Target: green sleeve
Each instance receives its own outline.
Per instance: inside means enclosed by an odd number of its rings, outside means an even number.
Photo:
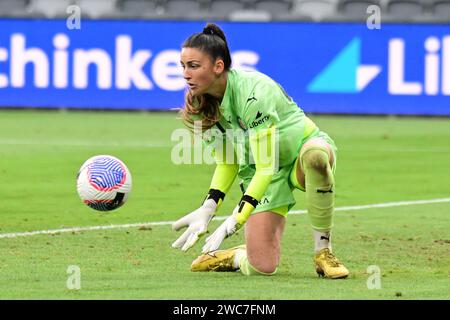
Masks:
[[[250,145],[251,150],[255,164],[256,171],[245,193],[247,195],[259,202],[264,195],[278,167],[278,145],[277,124],[280,120],[276,108],[277,102],[280,97],[280,88],[275,84],[273,85],[267,85],[256,87],[253,93],[256,99],[249,99],[243,113],[243,119],[249,131]],[[246,201],[240,208],[239,212],[236,219],[240,224],[244,224],[255,207]]]
[[[225,138],[217,138],[213,151],[214,158],[216,162],[216,168],[214,172],[210,186],[210,189],[215,189],[220,191],[226,194],[229,190],[233,183],[238,173],[239,167],[234,150],[233,144]],[[220,206],[221,202],[218,205]]]
[[[248,196],[259,202],[264,195],[272,179],[275,172],[276,157],[276,153],[274,150],[276,131],[276,126],[271,127],[266,129],[262,129],[250,135],[250,145],[255,162],[256,171],[245,193]],[[244,224],[256,206],[252,205],[246,201],[241,207],[236,218],[241,225]]]

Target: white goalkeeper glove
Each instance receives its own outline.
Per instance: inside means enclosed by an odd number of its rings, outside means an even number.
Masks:
[[[238,230],[243,226],[237,222],[236,218],[239,208],[239,204],[233,212],[210,236],[206,238],[206,242],[202,249],[202,253],[210,252],[218,249],[224,239],[234,234]]]
[[[172,245],[173,248],[181,248],[182,251],[186,251],[192,247],[198,240],[199,238],[207,232],[207,228],[210,221],[214,216],[217,207],[217,203],[212,199],[207,199],[201,207],[190,213],[181,218],[172,224],[172,230],[177,231],[187,226],[187,229]]]

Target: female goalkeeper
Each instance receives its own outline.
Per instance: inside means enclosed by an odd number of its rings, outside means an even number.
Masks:
[[[312,225],[315,248],[314,262],[317,273],[330,279],[345,278],[349,272],[331,252],[331,234],[334,199],[334,172],[336,165],[336,148],[332,139],[315,125],[277,83],[267,76],[258,72],[231,70],[231,57],[224,33],[216,24],[208,24],[201,33],[194,34],[183,43],[181,54],[181,62],[184,77],[189,87],[182,115],[186,125],[192,128],[201,121],[201,130],[216,129],[223,132],[223,144],[232,143],[225,133],[229,130],[242,133],[247,142],[243,143],[244,152],[237,152],[236,145],[234,157],[224,156],[224,149],[215,151],[216,167],[207,196],[201,207],[178,220],[172,226],[175,231],[187,226],[187,230],[171,245],[185,251],[194,245],[200,237],[207,232],[207,227],[238,174],[242,182],[243,196],[232,214],[207,238],[201,254],[192,264],[191,271],[226,271],[239,270],[246,275],[271,275],[276,273],[280,258],[280,244],[288,211],[295,203],[292,193],[295,188],[306,192],[307,210]],[[225,250],[217,250],[224,239],[235,233],[245,224],[245,245]]]

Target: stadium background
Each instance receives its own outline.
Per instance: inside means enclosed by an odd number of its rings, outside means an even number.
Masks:
[[[3,196],[0,205],[0,298],[239,299],[448,299],[449,272],[448,237],[450,206],[450,141],[450,0],[388,0],[384,1],[328,0],[87,0],[0,0],[0,191]],[[304,206],[304,194],[297,193],[297,211],[288,220],[279,277],[246,279],[232,274],[189,274],[189,263],[199,252],[199,245],[186,255],[169,248],[176,235],[167,223],[194,209],[203,198],[213,169],[211,165],[177,165],[171,162],[172,132],[182,125],[173,109],[182,107],[184,86],[178,59],[181,42],[192,33],[200,31],[206,22],[217,22],[227,35],[236,68],[257,69],[276,79],[312,119],[336,140],[339,150],[335,250],[353,273],[345,282],[328,282],[315,278],[310,257],[312,243]],[[112,154],[126,162],[134,177],[133,193],[128,203],[116,212],[98,215],[80,203],[75,190],[76,171],[87,158],[97,154]],[[82,289],[72,291],[67,285],[68,265],[80,266]],[[370,264],[380,267],[382,288],[369,289]],[[236,185],[218,215],[227,216],[240,196]],[[241,243],[243,234],[228,240],[230,245]]]

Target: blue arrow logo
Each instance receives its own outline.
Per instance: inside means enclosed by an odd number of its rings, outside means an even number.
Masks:
[[[318,74],[308,86],[308,91],[316,93],[357,93],[362,91],[381,71],[381,67],[377,65],[360,65],[361,46],[361,42],[360,38],[354,38],[351,42],[344,47],[325,68],[322,72]]]

